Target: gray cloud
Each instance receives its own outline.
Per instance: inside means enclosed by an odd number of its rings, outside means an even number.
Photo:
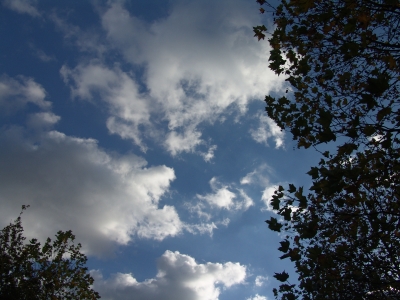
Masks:
[[[41,85],[37,83],[31,78],[23,76],[17,76],[16,78],[12,78],[6,75],[2,75],[0,78],[0,108],[3,113],[11,113],[16,111],[16,110],[24,108],[27,103],[32,103],[36,105],[42,109],[47,109],[51,108],[51,103],[44,100],[46,96],[45,89]]]
[[[38,17],[41,15],[40,14],[36,7],[37,1],[35,0],[3,0],[3,5],[8,8],[19,13],[24,14],[28,14],[32,16],[33,17]]]

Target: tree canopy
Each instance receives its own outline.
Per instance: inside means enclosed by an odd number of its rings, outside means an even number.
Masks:
[[[266,96],[266,113],[283,129],[287,129],[291,132],[299,147],[310,148],[329,142],[336,147],[336,151],[325,151],[318,166],[312,167],[308,173],[312,179],[312,185],[307,195],[302,188],[290,184],[288,189],[279,187],[272,199],[272,206],[284,221],[273,218],[267,221],[270,229],[287,233],[286,238],[281,243],[282,259],[288,258],[294,262],[299,284],[289,284],[288,273],[277,273],[275,277],[283,283],[274,294],[282,299],[398,299],[400,295],[400,158],[399,141],[400,126],[399,93],[400,69],[400,0],[334,0],[330,1],[314,0],[281,0],[276,8],[266,0],[258,0],[261,13],[270,12],[274,18],[275,28],[268,39],[271,46],[269,67],[277,73],[286,76],[288,84],[287,95],[279,98]],[[260,40],[265,38],[269,33],[265,25],[254,27],[255,36]]]
[[[23,228],[21,224],[21,214],[15,221],[1,230],[0,235],[0,299],[16,299],[20,300],[45,299],[53,300],[60,299],[100,299],[100,295],[90,288],[94,281],[84,266],[87,260],[86,256],[80,252],[81,244],[75,245],[73,244],[75,237],[71,231],[62,232],[62,231],[57,232],[54,242],[49,237],[42,247],[35,238],[26,243],[26,239],[23,235]],[[23,210],[27,207],[23,206]]]

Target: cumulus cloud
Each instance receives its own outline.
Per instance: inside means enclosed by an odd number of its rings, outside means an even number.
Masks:
[[[102,96],[110,106],[111,116],[107,123],[109,130],[131,140],[145,149],[143,141],[145,134],[138,131],[138,127],[152,125],[151,138],[158,136],[161,144],[174,156],[182,152],[196,152],[203,156],[206,161],[213,157],[213,146],[203,155],[197,148],[206,144],[198,125],[205,123],[211,124],[233,109],[245,113],[248,102],[261,98],[271,90],[280,88],[284,79],[278,77],[265,67],[268,63],[269,43],[259,43],[253,38],[254,14],[253,7],[246,2],[228,3],[212,1],[178,1],[173,3],[169,15],[164,18],[148,23],[131,14],[123,5],[122,1],[111,1],[106,8],[100,9],[102,24],[109,46],[121,52],[126,62],[130,63],[134,70],[137,67],[144,69],[143,77],[135,78],[112,67],[107,67],[98,63],[83,62],[71,70],[65,68],[61,72],[69,79],[74,95],[84,98],[91,98],[97,89],[102,89],[107,96]],[[137,92],[137,84],[143,85],[143,95]],[[124,94],[118,102],[113,99],[116,94]],[[132,116],[132,108],[137,106],[136,117]],[[125,89],[131,92],[127,94],[120,91]],[[160,126],[157,122],[161,120],[165,122]]]
[[[0,129],[0,203],[3,208],[0,212],[0,219],[3,226],[17,216],[22,204],[30,204],[31,208],[24,215],[23,222],[27,235],[44,239],[54,234],[59,230],[71,229],[76,233],[79,241],[83,243],[86,253],[102,255],[111,251],[114,244],[127,244],[135,237],[161,240],[169,236],[178,235],[182,230],[183,225],[174,207],[162,204],[161,198],[167,194],[170,184],[175,178],[174,170],[164,165],[148,166],[144,159],[132,154],[118,156],[108,153],[99,147],[96,140],[68,136],[54,129],[54,125],[59,121],[60,117],[49,111],[28,114],[26,127],[9,125]],[[32,79],[23,77],[15,79],[3,75],[0,82],[0,104],[7,107],[8,103],[12,102],[20,108],[30,102],[40,109],[48,109],[52,104],[45,100],[45,90]]]
[[[251,129],[250,132],[252,137],[256,142],[264,144],[268,146],[268,139],[273,138],[275,142],[275,148],[279,148],[283,146],[284,136],[284,132],[277,126],[275,122],[263,113],[259,113],[257,116],[259,120],[259,127],[256,129]]]
[[[3,208],[0,214],[2,222],[10,221],[10,216],[16,216],[19,208],[23,204],[30,204],[31,208],[26,213],[23,219],[28,236],[50,237],[58,230],[70,229],[77,233],[78,240],[83,242],[87,252],[101,255],[110,250],[113,243],[126,244],[135,236],[160,240],[168,236],[174,236],[180,233],[182,224],[177,213],[173,207],[160,203],[161,198],[168,190],[170,183],[175,177],[173,169],[163,166],[155,166],[147,167],[145,160],[134,155],[114,157],[99,148],[95,140],[71,137],[55,130],[45,132],[39,137],[30,137],[27,131],[17,126],[0,130],[0,201]]]
[[[92,275],[95,279],[94,289],[99,292],[103,299],[109,300],[116,299],[121,300],[134,298],[138,300],[162,299],[169,300],[183,299],[188,300],[217,300],[221,292],[221,287],[227,289],[238,284],[244,283],[246,276],[246,267],[237,263],[227,262],[223,264],[210,262],[203,264],[197,263],[194,258],[177,252],[167,251],[158,259],[158,272],[155,278],[149,279],[139,283],[132,274],[128,274],[118,273],[108,279],[104,279],[100,271],[92,271]]]
[[[253,203],[252,199],[241,189],[237,189],[238,192],[237,194],[229,190],[229,188],[227,185],[223,185],[218,181],[216,177],[213,177],[210,181],[210,186],[213,192],[214,193],[203,195],[197,195],[197,198],[202,200],[208,203],[212,207],[227,209],[227,210],[236,209],[236,210],[241,209],[247,210]],[[235,200],[238,196],[238,193],[240,195],[240,200],[236,201]],[[204,208],[200,204],[199,208]]]
[[[46,96],[45,89],[41,85],[37,83],[31,78],[23,76],[17,76],[16,78],[12,78],[6,75],[2,75],[0,78],[0,107],[1,111],[8,113],[13,112],[19,109],[24,108],[27,103],[32,103],[36,105],[42,109],[48,109],[51,107],[51,103],[44,100]]]
[[[0,83],[0,105],[7,107],[8,103],[13,102],[20,108],[30,102],[45,111],[27,114],[26,127],[9,125],[0,129],[0,202],[4,208],[0,213],[0,219],[3,225],[12,220],[9,216],[17,216],[22,204],[30,204],[31,208],[25,214],[23,220],[28,236],[44,239],[59,230],[73,229],[88,254],[102,255],[109,254],[115,244],[127,244],[136,237],[161,240],[169,236],[175,236],[184,231],[194,234],[212,234],[216,228],[229,225],[229,219],[195,224],[182,223],[174,206],[162,205],[162,197],[168,195],[170,184],[175,178],[174,170],[166,166],[147,166],[147,162],[142,158],[132,154],[124,155],[112,155],[99,147],[96,140],[69,136],[54,129],[54,126],[61,118],[50,111],[51,103],[45,100],[46,91],[32,79],[23,77],[13,78],[2,76]],[[108,73],[96,64],[92,71],[85,69],[88,73],[82,76],[81,81],[91,82],[84,87],[78,86],[73,92],[91,101],[91,89],[109,85],[124,85],[123,89],[111,94],[102,96],[114,103],[128,101],[129,91],[136,91],[134,84],[123,74],[116,71]],[[122,105],[121,108],[133,124],[137,119],[135,114],[140,103],[140,99],[131,107]],[[235,204],[246,210],[252,202],[243,191],[238,191],[243,201]],[[79,72],[78,70],[63,69],[66,80],[72,75],[68,72]],[[97,74],[98,77],[91,78],[89,74]]]
[[[28,14],[34,17],[36,17],[40,16],[40,14],[36,7],[37,1],[35,0],[3,0],[3,5],[8,8],[19,13],[24,14]]]

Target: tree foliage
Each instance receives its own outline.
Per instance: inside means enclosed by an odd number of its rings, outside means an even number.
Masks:
[[[54,242],[49,237],[42,247],[35,238],[26,243],[26,239],[23,235],[23,228],[21,224],[21,215],[12,223],[1,230],[0,235],[0,299],[16,299],[20,300],[47,299],[51,300],[62,299],[100,299],[99,294],[91,289],[94,279],[87,273],[87,269],[84,266],[87,260],[86,256],[80,252],[81,244],[75,245],[73,244],[75,237],[71,231],[62,232],[62,231],[57,232]],[[23,210],[27,207],[23,206]]]
[[[274,218],[267,221],[270,229],[287,233],[286,239],[281,244],[282,258],[294,261],[299,284],[290,284],[287,277],[278,272],[275,277],[283,283],[275,294],[282,299],[400,299],[400,152],[399,148],[400,116],[399,88],[400,76],[400,0],[281,0],[276,8],[264,0],[256,0],[261,6],[260,11],[272,13],[276,27],[269,39],[271,50],[269,67],[277,73],[286,76],[288,84],[287,96],[277,98],[266,96],[266,113],[283,129],[289,129],[300,148],[316,147],[323,143],[331,143],[336,146],[336,151],[325,151],[319,165],[312,168],[308,173],[313,179],[309,194],[304,193],[303,188],[290,185],[287,191],[281,186],[272,198],[272,206],[283,219],[283,223]],[[254,27],[255,36],[260,40],[265,38],[268,33],[265,25]]]

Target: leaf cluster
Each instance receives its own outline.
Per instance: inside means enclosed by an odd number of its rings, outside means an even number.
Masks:
[[[23,228],[21,224],[21,215],[12,223],[1,230],[0,235],[0,299],[47,299],[51,300],[62,299],[100,299],[100,295],[90,288],[94,281],[88,272],[85,266],[87,259],[85,255],[80,252],[81,244],[74,245],[75,236],[69,231],[58,231],[53,242],[49,237],[42,246],[35,238],[27,242],[23,234]],[[23,206],[23,210],[27,207]]]
[[[269,40],[272,49],[270,55],[270,68],[277,73],[286,76],[291,94],[278,98],[266,96],[267,114],[283,129],[289,129],[299,148],[316,147],[323,143],[334,143],[337,147],[335,152],[323,152],[319,165],[311,168],[308,174],[313,179],[309,194],[304,194],[303,188],[290,185],[287,191],[280,186],[270,202],[283,221],[273,218],[266,221],[272,231],[286,232],[286,238],[278,249],[284,254],[280,258],[293,260],[298,276],[298,284],[290,284],[283,273],[276,273],[276,278],[283,282],[278,290],[274,290],[276,297],[282,299],[400,299],[400,149],[399,145],[400,119],[399,83],[400,77],[400,1],[396,0],[282,0],[272,11],[276,27]],[[266,38],[267,27],[257,26],[254,31],[259,40]],[[267,0],[258,0],[259,5],[271,7]]]
[[[298,146],[307,148],[311,146],[336,140],[340,137],[346,137],[359,143],[367,143],[371,136],[379,135],[385,137],[381,142],[385,147],[391,142],[385,142],[393,136],[399,134],[400,116],[398,98],[399,91],[400,45],[398,30],[400,23],[400,11],[399,0],[381,0],[377,1],[363,0],[352,1],[338,0],[330,1],[306,0],[288,1],[284,0],[274,11],[274,20],[277,27],[269,40],[272,47],[270,55],[270,68],[278,74],[284,74],[294,93],[295,102],[284,96],[278,99],[268,96],[266,98],[268,115],[283,129],[288,128],[298,142]],[[259,38],[268,29],[264,26],[256,26],[255,32]]]

